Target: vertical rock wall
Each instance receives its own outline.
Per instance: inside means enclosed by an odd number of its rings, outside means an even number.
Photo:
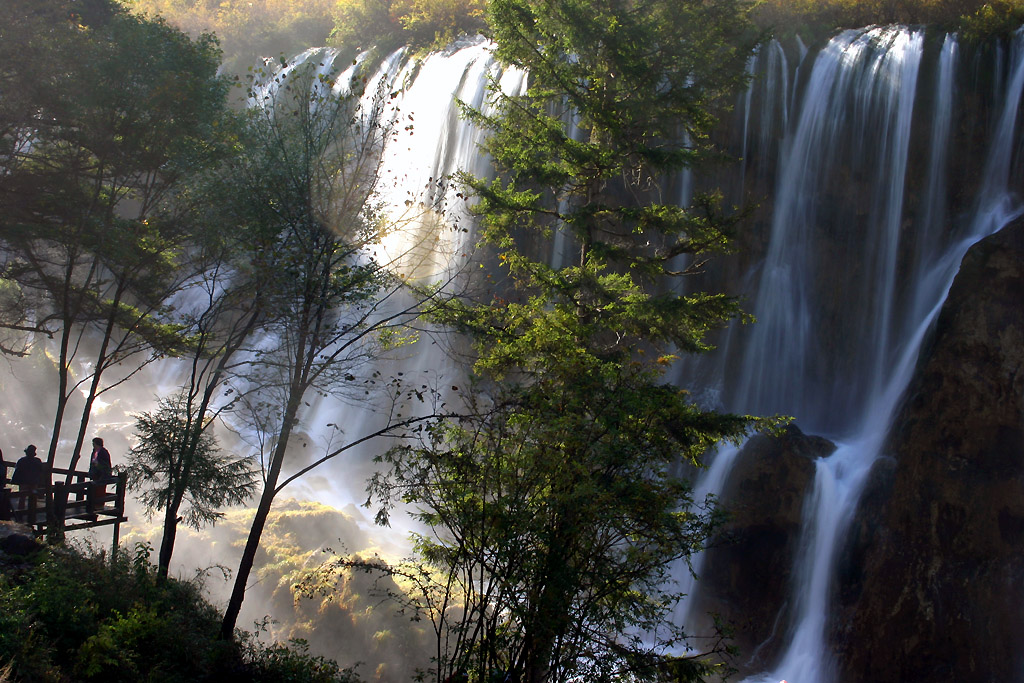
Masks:
[[[838,644],[844,681],[1018,681],[1024,669],[1024,220],[972,247],[966,256],[902,406],[886,450],[863,497],[841,566],[837,589],[839,605],[832,623],[832,641]]]

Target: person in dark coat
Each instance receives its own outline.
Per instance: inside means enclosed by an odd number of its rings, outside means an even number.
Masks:
[[[89,469],[89,475],[91,479],[96,480],[106,479],[110,478],[112,471],[111,461],[109,452],[105,449],[102,438],[97,437],[92,440],[93,446]]]
[[[92,440],[93,448],[89,468],[89,477],[94,481],[103,482],[92,485],[88,510],[90,514],[96,507],[95,499],[106,495],[106,481],[112,476],[112,468],[110,454],[104,446],[102,438],[97,437]],[[103,503],[99,500],[98,504],[102,507]]]
[[[24,449],[25,454],[16,464],[15,469],[10,481],[19,487],[19,492],[23,493],[18,507],[22,509],[26,506],[27,499],[43,484],[44,467],[41,461],[36,455],[36,448],[33,444]]]

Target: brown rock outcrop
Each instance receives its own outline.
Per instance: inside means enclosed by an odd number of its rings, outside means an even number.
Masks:
[[[838,588],[839,608],[833,613],[832,642],[837,643],[842,681],[1017,681],[1024,666],[1024,219],[974,246],[966,255],[895,423],[884,458],[880,460],[864,495],[842,559]]]
[[[700,576],[700,589],[692,615],[717,614],[734,630],[733,643],[741,652],[735,664],[744,672],[762,670],[783,645],[790,611],[786,603],[791,593],[791,574],[800,534],[804,499],[814,480],[815,460],[832,452],[835,447],[829,440],[803,434],[795,425],[789,425],[779,437],[753,436],[738,454],[728,482],[719,499],[719,505],[729,513],[730,518],[707,552]]]

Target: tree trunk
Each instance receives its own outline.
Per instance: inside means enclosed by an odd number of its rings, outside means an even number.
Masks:
[[[84,445],[91,416],[91,410],[98,392],[102,373],[109,361],[107,353],[116,323],[116,312],[121,300],[124,291],[123,280],[118,285],[112,304],[111,311],[106,322],[100,348],[98,352],[88,393],[75,445],[68,469],[74,470],[80,459],[83,445]],[[67,476],[67,483],[71,483],[73,477],[69,472]]]
[[[68,351],[69,339],[71,332],[69,323],[65,320],[65,325],[61,335],[61,346],[59,354],[57,405],[55,411],[50,443],[48,449],[46,463],[51,470],[55,463],[56,451],[64,415],[68,401],[68,391],[67,393],[69,369]]]
[[[173,550],[177,528],[177,512],[180,507],[180,496],[176,501],[172,501],[166,509],[161,542],[158,559],[157,577],[159,581],[164,581],[168,578],[169,564]]]
[[[275,496],[279,477],[293,424],[297,414],[303,391],[293,385],[280,436],[273,453],[265,484],[239,565],[232,591],[221,625],[220,636],[221,640],[233,640],[235,628],[245,594],[246,585],[254,563],[255,556],[260,544],[263,531]]]
[[[560,637],[564,636],[570,625],[570,610],[573,599],[573,588],[578,585],[573,564],[567,556],[576,545],[573,531],[573,513],[569,512],[556,522],[549,542],[542,576],[538,577],[543,585],[531,611],[531,622],[526,625],[524,652],[524,683],[543,683],[549,679],[555,647]]]

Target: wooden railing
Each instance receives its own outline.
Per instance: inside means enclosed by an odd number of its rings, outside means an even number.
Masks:
[[[6,494],[13,512],[13,521],[32,527],[37,535],[45,534],[47,525],[47,510],[51,510],[53,519],[65,531],[101,526],[113,525],[115,548],[118,541],[120,523],[127,521],[124,512],[126,478],[123,473],[101,480],[90,480],[87,472],[56,468],[51,468],[50,473],[51,487],[40,487],[31,492],[7,490]],[[14,472],[14,463],[7,462],[8,473]]]

